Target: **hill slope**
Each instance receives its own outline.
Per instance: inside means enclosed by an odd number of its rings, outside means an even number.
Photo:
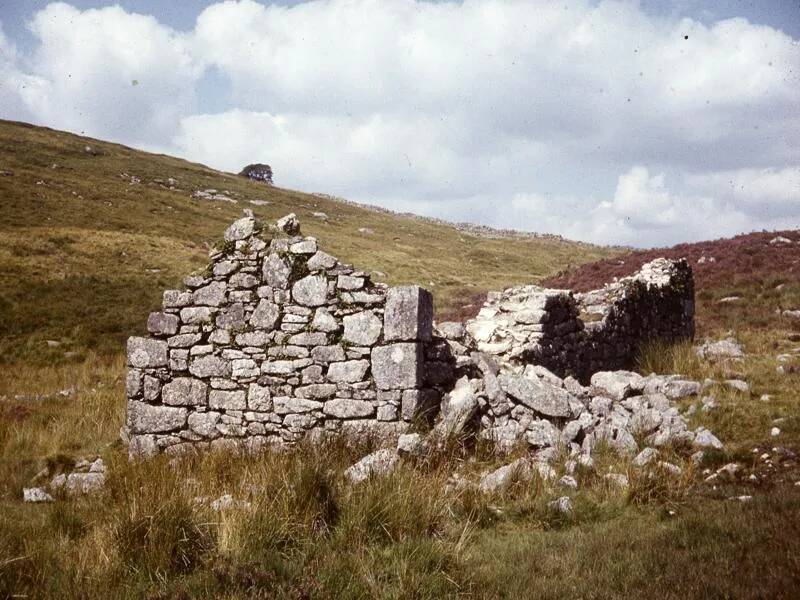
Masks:
[[[613,279],[633,274],[645,263],[659,257],[686,258],[692,266],[697,289],[732,288],[760,283],[768,279],[781,279],[788,281],[800,279],[800,230],[773,232],[756,232],[718,240],[681,244],[671,247],[635,251],[622,258],[616,257],[585,264],[546,279],[545,284],[554,287],[560,287],[581,291],[596,289]]]
[[[261,184],[185,161],[44,128],[0,120],[0,194],[2,209],[0,222],[0,361],[30,360],[49,361],[85,354],[86,350],[118,351],[127,336],[143,328],[147,313],[159,305],[162,289],[178,285],[184,275],[206,264],[207,245],[219,239],[227,224],[251,207],[258,218],[273,220],[292,211],[299,215],[305,233],[316,236],[327,251],[374,274],[375,280],[395,284],[416,282],[433,290],[439,313],[456,309],[477,292],[540,279],[568,266],[620,253],[616,250],[563,240],[552,236],[482,236],[454,226]],[[210,189],[234,201],[200,199],[192,194]],[[327,221],[313,214],[326,213]]]

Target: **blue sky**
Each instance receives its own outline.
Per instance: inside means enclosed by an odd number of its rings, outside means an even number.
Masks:
[[[722,1],[715,2],[469,0],[459,4],[405,0],[333,0],[269,3],[252,0],[177,2],[146,0],[111,3],[83,0],[64,3],[5,1],[0,16],[0,117],[33,122],[184,157],[234,172],[247,162],[270,162],[281,185],[453,220],[555,233],[590,241],[650,246],[717,237],[750,230],[798,227],[800,207],[800,0]]]

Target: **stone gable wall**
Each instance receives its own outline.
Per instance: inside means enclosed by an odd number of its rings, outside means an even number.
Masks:
[[[164,291],[162,311],[150,314],[147,323],[149,337],[130,337],[127,345],[129,369],[126,385],[128,404],[127,434],[131,456],[151,455],[163,451],[174,453],[191,448],[222,447],[256,450],[270,444],[292,443],[305,434],[344,433],[395,437],[404,431],[410,422],[437,406],[441,392],[425,385],[432,373],[440,386],[448,381],[447,362],[430,361],[426,369],[426,355],[441,355],[441,344],[432,337],[432,294],[418,286],[392,287],[372,283],[367,273],[356,270],[318,249],[316,239],[299,235],[299,224],[292,214],[270,232],[261,232],[259,223],[249,216],[236,222],[226,231],[224,248],[213,253],[206,273],[185,278],[186,289]]]
[[[658,339],[670,342],[694,337],[694,289],[691,269],[685,260],[657,259],[645,265],[634,275],[608,285],[602,289],[576,295],[569,291],[527,286],[508,289],[501,293],[491,294],[478,316],[467,323],[466,328],[476,342],[479,350],[493,356],[501,364],[535,364],[543,366],[561,377],[570,375],[586,383],[594,372],[630,368],[633,364],[639,347],[645,340]]]

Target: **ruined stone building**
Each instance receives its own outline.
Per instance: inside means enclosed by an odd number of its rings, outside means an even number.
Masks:
[[[292,214],[267,229],[250,216],[234,222],[225,233],[225,246],[214,251],[207,270],[184,279],[185,289],[164,291],[162,310],[148,316],[148,337],[131,337],[128,342],[128,416],[125,434],[132,457],[195,448],[234,448],[253,451],[275,444],[292,443],[307,435],[372,435],[392,440],[413,426],[432,426],[444,413],[479,422],[489,431],[514,409],[554,420],[560,432],[580,408],[573,402],[595,371],[628,367],[640,342],[653,337],[671,340],[693,337],[693,296],[692,273],[685,261],[653,261],[636,275],[586,295],[528,286],[491,294],[476,318],[464,324],[444,323],[434,328],[432,294],[419,286],[390,287],[370,281],[369,274],[343,263],[320,249],[315,238],[301,236],[296,218]],[[531,363],[574,384],[571,392],[561,384],[557,393],[540,386],[535,374],[527,379],[539,386],[531,392],[520,371]],[[466,382],[470,385],[469,411],[456,407]],[[516,437],[532,430],[515,418]],[[530,401],[530,393],[542,395],[543,402]]]

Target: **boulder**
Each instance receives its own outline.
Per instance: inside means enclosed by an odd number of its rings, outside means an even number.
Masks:
[[[529,481],[532,477],[532,471],[529,459],[524,458],[520,458],[509,464],[503,466],[483,476],[479,484],[479,491],[486,493],[490,493],[504,490],[517,481]]]
[[[562,496],[555,500],[548,503],[548,508],[562,514],[570,514],[573,509],[573,505],[572,501],[569,496]]]
[[[744,357],[744,352],[742,347],[733,337],[715,342],[707,341],[703,344],[695,349],[698,356],[710,361],[714,361],[735,358],[740,358]]]
[[[31,488],[23,488],[23,501],[27,503],[37,503],[52,502],[54,501],[53,497],[42,488],[40,487],[35,487]]]
[[[478,399],[474,392],[472,383],[465,377],[457,382],[455,388],[444,397],[441,419],[434,429],[442,437],[458,436],[464,433],[476,414],[479,406]]]
[[[410,433],[408,434],[403,434],[399,436],[397,446],[397,453],[402,456],[419,456],[424,455],[427,450],[427,443],[420,433]]]

